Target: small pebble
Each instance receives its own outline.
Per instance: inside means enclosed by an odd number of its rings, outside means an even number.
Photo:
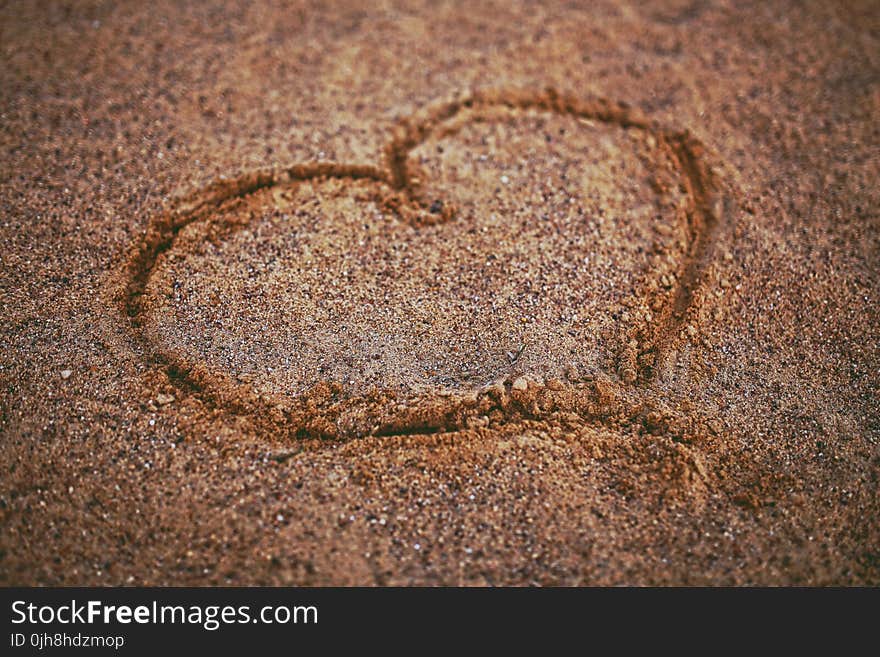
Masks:
[[[161,393],[156,396],[156,402],[160,405],[164,405],[169,404],[175,401],[175,397],[172,395]]]
[[[527,380],[523,377],[518,377],[512,384],[512,389],[519,391],[523,391],[527,390],[528,386]]]
[[[509,177],[505,175],[502,175],[500,179],[501,182],[506,185],[507,184],[509,183]]]
[[[72,370],[68,369],[67,369],[60,371],[60,375],[63,380],[64,380],[68,379],[72,374]]]

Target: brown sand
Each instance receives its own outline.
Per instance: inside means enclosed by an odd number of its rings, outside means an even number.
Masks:
[[[665,2],[568,5],[256,5],[195,7],[14,4],[0,10],[2,305],[0,427],[0,582],[8,584],[880,584],[880,273],[880,11],[870,3],[756,4]]]

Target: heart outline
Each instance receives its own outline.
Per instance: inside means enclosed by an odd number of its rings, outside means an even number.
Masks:
[[[455,430],[474,425],[474,419],[500,410],[505,421],[541,418],[550,414],[579,417],[582,421],[621,424],[638,419],[650,425],[653,406],[643,393],[654,379],[670,342],[683,324],[708,261],[711,239],[721,220],[720,186],[711,166],[704,161],[705,147],[688,132],[665,128],[629,106],[599,98],[584,100],[548,88],[540,92],[518,89],[481,90],[464,93],[448,101],[433,104],[398,122],[382,152],[382,165],[311,162],[253,172],[215,182],[187,196],[150,221],[145,235],[131,250],[115,300],[148,360],[164,369],[170,381],[214,407],[248,419],[258,432],[289,438],[343,438],[366,435],[394,435]],[[566,386],[527,391],[514,391],[509,383],[458,394],[415,395],[402,400],[391,391],[375,391],[358,397],[344,396],[341,385],[320,381],[289,404],[274,396],[260,395],[248,385],[235,382],[229,376],[165,350],[143,330],[142,316],[150,310],[144,302],[145,291],[162,253],[172,248],[179,232],[191,223],[208,220],[222,204],[272,187],[322,179],[367,180],[389,190],[380,201],[404,220],[419,223],[450,221],[455,211],[445,202],[440,215],[430,213],[409,163],[410,153],[444,125],[466,112],[496,107],[544,111],[643,131],[653,136],[659,148],[673,157],[689,203],[684,212],[686,244],[671,296],[649,325],[629,328],[638,335],[638,349],[625,348],[618,356],[621,381],[608,377]],[[683,422],[666,418],[664,426]]]

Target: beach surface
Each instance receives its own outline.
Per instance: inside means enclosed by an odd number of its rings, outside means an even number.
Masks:
[[[0,584],[13,585],[875,585],[880,583],[880,9],[872,2],[747,3],[697,1],[541,3],[6,3],[0,13]]]

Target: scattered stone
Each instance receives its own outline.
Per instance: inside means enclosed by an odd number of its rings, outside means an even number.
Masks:
[[[281,463],[286,461],[300,453],[301,449],[281,449],[283,450],[278,450],[270,454],[270,458],[275,461]]]
[[[519,348],[516,353],[508,352],[508,357],[511,363],[512,364],[519,360],[523,353],[526,347],[524,342]]]
[[[156,396],[156,402],[160,405],[166,405],[171,403],[175,401],[174,395],[161,393]]]
[[[629,366],[621,367],[620,374],[621,378],[625,383],[630,384],[634,383],[637,378],[637,372],[633,367]]]
[[[503,399],[506,392],[503,380],[499,380],[487,386],[486,390],[489,396],[494,400],[499,401]]]
[[[65,369],[60,372],[60,375],[63,380],[67,380],[72,374],[72,370],[68,369]]]
[[[519,391],[523,391],[527,390],[528,386],[528,381],[523,377],[519,377],[513,381],[512,386],[513,389]]]
[[[468,417],[466,420],[466,426],[473,429],[480,428],[484,428],[489,426],[490,422],[489,418],[484,415],[474,417]]]

